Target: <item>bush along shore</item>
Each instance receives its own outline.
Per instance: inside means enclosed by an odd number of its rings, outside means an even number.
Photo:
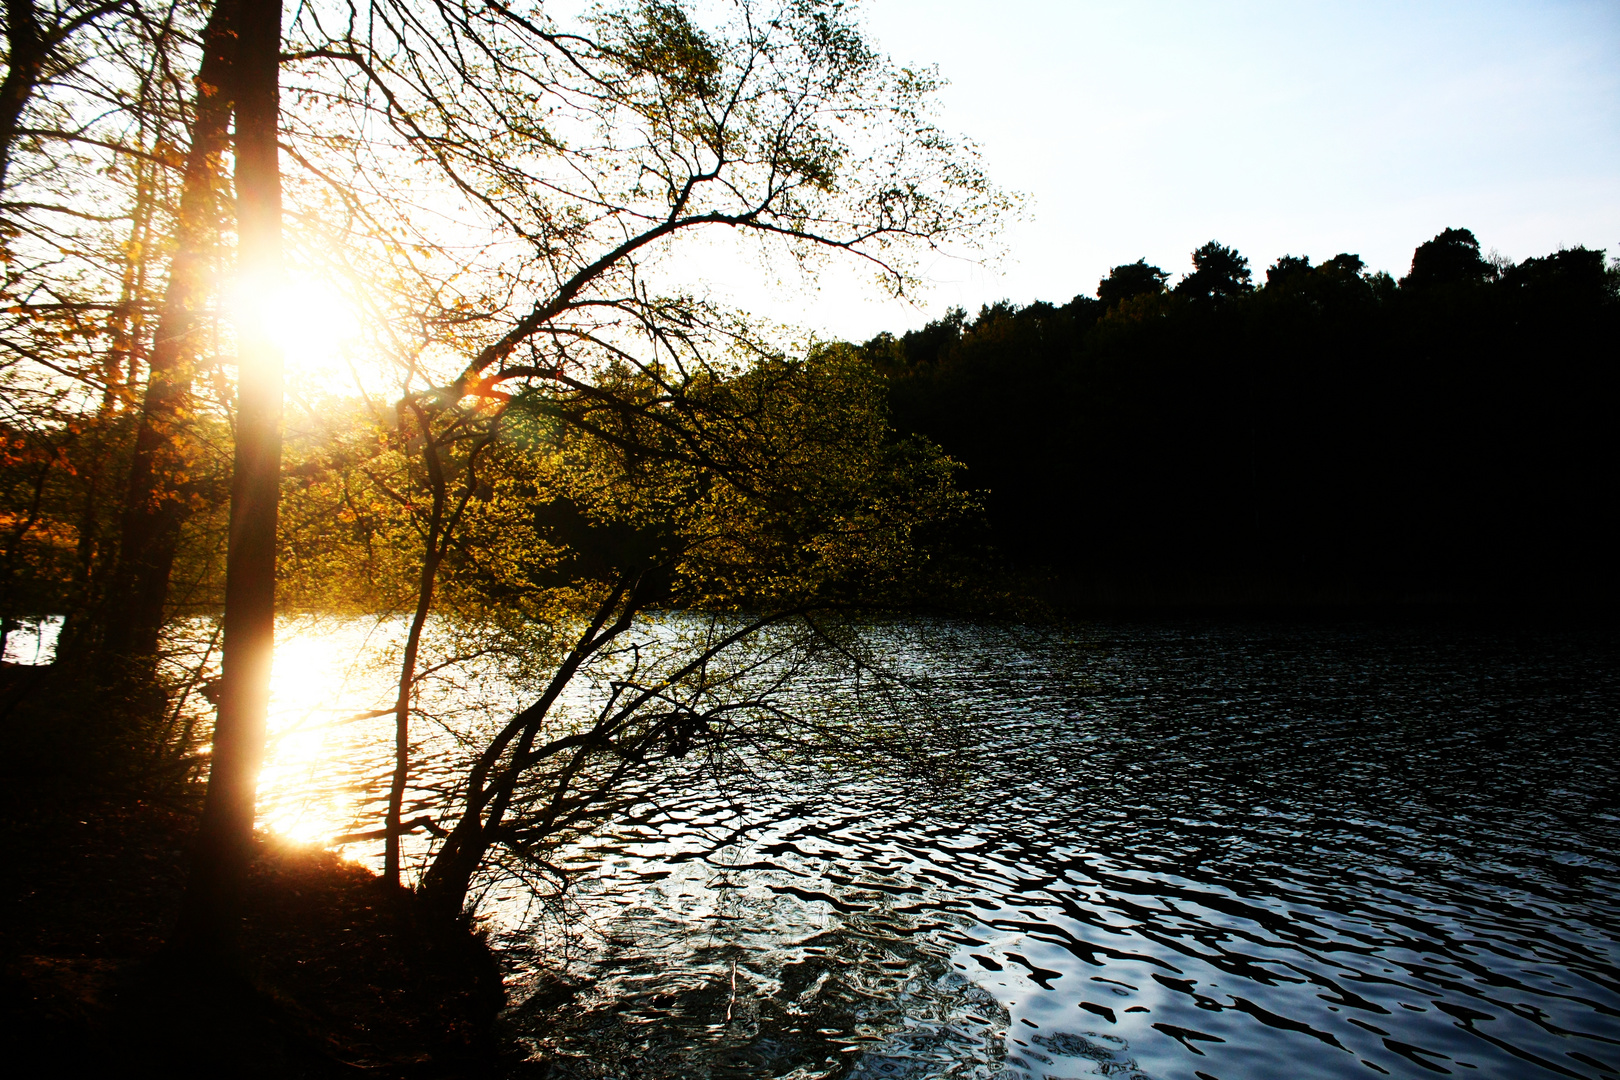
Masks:
[[[495,1022],[504,1002],[500,968],[485,940],[468,921],[436,918],[412,894],[325,850],[258,837],[234,957],[202,964],[170,946],[185,886],[201,795],[197,782],[168,778],[142,760],[118,709],[74,707],[73,673],[6,665],[0,679],[0,730],[9,745],[0,796],[12,852],[0,928],[9,1059],[60,1075],[152,1075],[462,1077],[506,1072]]]

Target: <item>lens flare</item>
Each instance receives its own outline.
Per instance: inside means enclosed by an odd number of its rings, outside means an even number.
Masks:
[[[352,353],[360,337],[360,324],[355,312],[336,288],[310,281],[285,282],[278,284],[244,281],[233,291],[231,306],[239,326],[261,325],[281,351],[290,380],[330,376],[342,370],[346,357]]]

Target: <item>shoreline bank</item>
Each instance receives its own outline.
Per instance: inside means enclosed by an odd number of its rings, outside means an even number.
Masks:
[[[236,970],[226,973],[172,960],[163,949],[184,892],[195,817],[185,791],[152,793],[24,766],[14,759],[0,808],[14,850],[0,927],[0,996],[9,1020],[8,1057],[56,1074],[199,1075],[310,1077],[353,1075],[432,1077],[492,1076],[503,1054],[495,1021],[506,1000],[497,958],[475,927],[430,919],[410,893],[389,888],[373,872],[322,848],[293,846],[262,835],[250,873]],[[49,714],[34,708],[13,710],[6,723],[51,723]]]

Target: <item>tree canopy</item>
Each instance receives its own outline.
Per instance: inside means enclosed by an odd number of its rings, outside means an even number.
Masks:
[[[1239,295],[1252,289],[1251,273],[1248,267],[1248,260],[1235,250],[1212,240],[1192,252],[1194,271],[1175,285],[1175,293],[1194,299],[1225,299]]]
[[[1147,264],[1143,258],[1133,263],[1114,267],[1108,276],[1099,283],[1097,290],[1097,298],[1110,309],[1122,302],[1144,295],[1156,295],[1165,291],[1165,284],[1169,275],[1158,267]]]
[[[254,781],[263,741],[274,598],[403,616],[409,624],[394,703],[396,761],[385,818],[387,877],[399,882],[402,808],[421,678],[460,656],[429,624],[476,625],[480,649],[532,657],[535,697],[483,756],[432,882],[451,912],[493,848],[521,849],[506,825],[555,699],[584,666],[659,604],[751,613],[742,630],[699,645],[670,679],[792,616],[902,602],[928,579],[928,536],[969,509],[938,449],[890,430],[880,382],[856,352],[814,345],[712,302],[681,260],[693,240],[733,239],[758,258],[815,267],[845,257],[871,269],[875,286],[906,294],[928,249],[983,238],[1008,204],[979,169],[974,148],[933,124],[934,75],[893,66],[836,0],[712,4],[629,0],[560,22],[545,7],[401,0],[281,7],[252,0],[158,9],[127,1],[46,13],[13,4],[6,133],[8,307],[8,428],[5,628],[23,616],[68,611],[61,652],[91,666],[188,761],[193,722],[164,721],[200,683],[217,708],[196,881],[215,880],[189,912],[222,909],[251,840]],[[283,297],[284,268],[347,302],[361,329],[342,369],[294,385],[284,463],[279,323],[302,317]],[[660,685],[619,710],[586,748],[642,761],[646,743],[695,737]],[[223,601],[223,677],[163,666],[180,615],[216,616]],[[111,47],[92,58],[75,43],[93,30]]]
[[[1420,245],[1414,253],[1409,274],[1400,280],[1403,287],[1418,289],[1439,286],[1481,284],[1495,276],[1495,270],[1481,254],[1479,244],[1473,233],[1467,229],[1447,228],[1431,240]]]
[[[1572,248],[1495,269],[1466,230],[1448,230],[1417,248],[1412,273],[1398,284],[1346,252],[1315,265],[1305,256],[1283,256],[1267,269],[1263,287],[1249,289],[1246,259],[1216,242],[1194,253],[1194,271],[1167,293],[1156,288],[1161,272],[1141,261],[1116,268],[1096,291],[1063,304],[995,305],[969,321],[951,315],[912,333],[874,337],[860,349],[887,373],[897,426],[933,439],[964,466],[963,479],[986,501],[993,540],[1010,570],[1027,577],[1042,594],[1084,605],[1385,600],[1568,601],[1613,593],[1614,477],[1603,412],[1616,398],[1615,374],[1604,358],[1620,317],[1620,276],[1596,249]]]

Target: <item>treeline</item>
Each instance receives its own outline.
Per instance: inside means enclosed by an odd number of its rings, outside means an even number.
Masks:
[[[1172,287],[1165,272],[1142,261],[1114,268],[1096,292],[1061,305],[996,303],[970,319],[961,309],[904,336],[880,335],[857,348],[888,377],[895,425],[935,441],[964,466],[966,482],[983,494],[993,543],[1012,570],[1047,578],[1058,597],[1084,603],[1588,600],[1616,592],[1615,345],[1620,336],[1620,276],[1599,251],[1578,247],[1514,264],[1483,256],[1471,231],[1450,228],[1417,248],[1407,277],[1367,272],[1360,257],[1344,253],[1316,266],[1306,257],[1281,257],[1257,283],[1244,256],[1213,241],[1193,253],[1194,271]]]

